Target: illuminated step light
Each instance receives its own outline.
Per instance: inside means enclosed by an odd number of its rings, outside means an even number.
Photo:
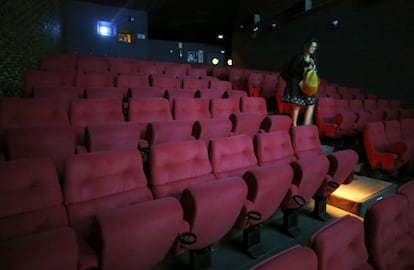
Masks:
[[[115,25],[110,22],[104,21],[98,21],[97,24],[97,34],[103,36],[115,36],[116,34],[116,29]]]

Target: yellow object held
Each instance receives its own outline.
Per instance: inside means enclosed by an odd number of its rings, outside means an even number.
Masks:
[[[308,96],[313,95],[317,93],[319,84],[319,79],[316,70],[309,70],[305,75],[304,79],[301,81],[300,81],[299,85],[303,93]]]

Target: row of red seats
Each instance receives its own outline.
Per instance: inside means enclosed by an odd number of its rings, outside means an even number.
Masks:
[[[284,228],[293,235],[297,231],[295,211],[312,197],[321,202],[340,184],[350,179],[358,156],[351,151],[342,151],[326,157],[320,147],[316,126],[305,126],[292,129],[292,144],[288,132],[266,133],[269,138],[261,143],[258,135],[259,158],[256,158],[252,141],[247,135],[241,135],[211,140],[209,149],[203,141],[189,141],[156,145],[151,148],[150,159],[150,176],[147,181],[142,168],[142,161],[137,150],[108,151],[77,155],[70,155],[64,159],[63,184],[64,204],[68,210],[69,223],[78,235],[81,270],[98,264],[95,253],[103,252],[100,256],[100,263],[110,262],[115,264],[138,263],[134,252],[131,257],[121,258],[116,254],[132,254],[118,251],[124,251],[132,248],[143,249],[140,245],[144,242],[131,237],[130,230],[137,227],[141,220],[134,207],[122,208],[138,202],[172,196],[180,199],[188,226],[178,225],[172,231],[176,234],[179,228],[185,228],[198,240],[194,243],[186,243],[185,248],[191,250],[198,250],[207,248],[234,227],[243,230],[245,234],[258,233],[258,224],[267,219],[280,207],[285,211]],[[259,244],[247,236],[244,247],[254,257],[253,246]],[[315,207],[315,213],[321,218],[325,212],[317,208],[322,205],[318,203]],[[18,164],[14,160],[0,163],[6,167]],[[168,245],[172,245],[178,235],[168,237]],[[120,208],[124,209],[103,211],[107,208]],[[93,220],[97,221],[98,228],[94,226]],[[176,251],[182,251],[182,247],[178,246]],[[157,220],[162,225],[171,227]],[[18,172],[23,173],[20,166]],[[156,215],[159,219],[165,217]]]
[[[331,222],[312,234],[308,246],[296,245],[272,256],[250,269],[252,270],[285,269],[300,270],[304,269],[313,270],[326,270],[333,269],[337,270],[360,269],[370,270],[379,269],[389,269],[408,270],[414,268],[414,213],[414,180],[405,184],[398,189],[397,193],[374,203],[368,208],[365,218],[362,222],[357,218],[348,215]]]
[[[361,133],[367,123],[386,120],[395,120],[406,117],[403,109],[402,109],[398,100],[377,99],[339,99],[328,97],[319,97],[315,109],[315,122],[320,131],[320,135],[330,138],[340,138],[344,136],[355,136]]]
[[[413,171],[414,167],[414,118],[406,118],[399,120],[391,120],[371,122],[366,125],[363,132],[363,139],[365,151],[367,155],[369,166],[373,173],[382,178],[394,175],[394,177],[399,177],[399,173],[403,172],[404,170]]]

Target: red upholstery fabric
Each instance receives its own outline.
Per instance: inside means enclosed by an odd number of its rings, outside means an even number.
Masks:
[[[372,265],[377,269],[414,269],[414,239],[410,231],[408,218],[409,206],[407,198],[402,195],[397,194],[386,197],[379,201],[377,201],[369,207],[366,213],[364,221],[366,240],[366,244]]]
[[[166,90],[166,89],[177,88],[181,88],[182,81],[181,80],[174,77],[175,76],[163,75],[154,74],[152,75],[151,76],[151,86],[159,87]]]
[[[115,74],[122,75],[130,75],[138,73],[138,62],[134,60],[136,59],[126,58],[111,58],[109,62],[109,67],[111,72]]]
[[[383,121],[385,133],[388,140],[391,145],[390,151],[399,155],[399,159],[403,161],[407,162],[414,158],[414,138],[403,138],[401,126],[399,120],[387,120]]]
[[[265,221],[273,215],[280,206],[291,185],[293,177],[293,170],[289,165],[283,162],[276,163],[263,167],[254,168],[247,171],[243,177],[246,182],[248,189],[248,194],[247,199],[252,203],[250,208],[244,207],[236,225],[240,229],[245,229],[252,225],[256,225]],[[248,220],[247,215],[249,211],[255,211],[259,212],[261,216],[261,220]]]
[[[63,54],[57,53],[59,54],[52,54],[40,60],[40,70],[49,71],[74,71],[76,68],[78,55],[74,54]]]
[[[396,153],[392,153],[390,150],[391,145],[386,136],[384,126],[382,121],[378,121],[376,122],[371,122],[366,125],[363,132],[363,138],[364,146],[371,169],[372,168],[377,168],[382,169],[386,171],[394,171],[399,169],[403,164],[399,159],[399,155]]]
[[[262,85],[262,83],[264,79],[264,72],[256,71],[248,71],[247,74],[247,85],[249,92],[249,96],[256,97],[258,97],[259,96]]]
[[[399,187],[397,193],[404,195],[407,199],[409,204],[408,206],[409,208],[408,213],[407,211],[409,225],[412,237],[414,237],[414,210],[413,212],[414,206],[414,181],[412,180],[404,184]]]
[[[227,118],[214,118],[210,119],[201,119],[196,121],[193,126],[193,134],[197,140],[203,140],[207,145],[211,139],[223,137],[227,137],[232,135],[232,122]]]
[[[74,228],[78,236],[78,245],[80,250],[79,269],[86,269],[90,267],[97,267],[98,263],[95,251],[92,250],[87,240],[90,236],[92,220],[95,215],[105,209],[126,207],[141,202],[153,199],[151,192],[147,187],[147,180],[143,170],[142,160],[138,151],[134,150],[127,151],[110,151],[89,153],[80,155],[72,156],[66,159],[65,164],[65,177],[63,185],[64,200],[68,213],[70,225]]]
[[[72,102],[70,116],[71,125],[76,128],[76,138],[77,144],[84,145],[84,134],[86,126],[91,124],[95,124],[121,122],[125,121],[122,110],[122,101],[118,99],[80,99]]]
[[[236,135],[229,137],[212,139],[210,143],[209,153],[214,175],[219,178],[225,176],[241,176],[248,170],[257,167],[257,160],[254,152],[252,140],[249,136],[241,134],[243,135]]]
[[[101,98],[110,99],[117,99],[121,100],[121,101],[127,97],[128,92],[128,88],[124,87],[106,86],[95,86],[91,87],[86,87],[85,90],[85,97],[89,99],[97,99]]]
[[[210,110],[212,119],[213,118],[229,118],[229,116],[233,113],[241,112],[240,111],[240,101],[237,99],[232,99],[213,98],[212,100],[211,98]]]
[[[183,210],[178,200],[170,197],[140,203],[123,209],[108,209],[98,214],[93,234],[95,237],[94,242],[97,250],[101,257],[101,269],[151,269],[166,256],[179,235],[183,222]]]
[[[363,100],[364,110],[369,112],[371,114],[370,118],[370,122],[381,121],[383,121],[385,116],[384,110],[381,109],[377,104],[377,99],[365,99]]]
[[[289,164],[294,161],[296,161],[296,159],[292,145],[291,141],[291,137],[287,131],[272,131],[274,132],[256,134],[255,139],[255,152],[260,166],[268,165],[277,162],[284,162],[285,164]]]
[[[267,132],[277,131],[282,130],[289,131],[289,130],[292,125],[292,121],[290,117],[286,115],[282,115],[279,114],[275,115],[269,115],[264,118],[261,125],[261,129],[262,129]]]
[[[12,160],[17,159],[33,157],[47,157],[52,159],[55,163],[59,176],[61,176],[63,172],[63,166],[65,158],[75,154],[75,133],[73,128],[68,126],[69,127],[42,127],[20,128],[11,129],[6,132],[7,158]]]
[[[212,168],[210,163],[206,144],[201,141],[196,140],[171,143],[154,144],[151,149],[150,158],[151,188],[156,198],[168,196],[172,195],[178,198],[183,190],[187,187],[193,184],[214,179],[212,172]]]
[[[169,104],[167,100],[163,98],[129,98],[128,115],[128,121],[140,123],[144,123],[146,124],[152,121],[161,120],[171,120],[173,119]]]
[[[228,178],[222,178],[218,180],[205,182],[192,185],[183,191],[181,201],[184,211],[184,218],[190,223],[190,231],[197,235],[197,240],[194,244],[185,246],[191,250],[195,250],[203,248],[212,244],[222,238],[226,233],[230,231],[239,215],[242,208],[245,203],[247,194],[247,186],[241,177],[230,177]]]
[[[108,59],[103,57],[97,56],[81,55],[79,56],[78,57],[77,66],[77,70],[83,73],[92,73],[90,72],[101,73],[108,72],[110,68]]]
[[[264,120],[265,116],[256,112],[240,112],[238,113],[234,113],[230,115],[230,119],[232,122],[232,127],[233,125],[232,132],[235,134],[244,134],[249,136],[253,139],[256,134],[264,131],[261,129],[263,120]]]
[[[210,88],[215,89],[228,90],[232,90],[232,85],[230,81],[216,80],[211,80],[210,83]]]
[[[137,74],[121,74],[117,76],[116,81],[117,82],[116,86],[119,87],[127,88],[142,87],[149,87],[150,85],[149,80],[149,76],[145,74],[135,73]]]
[[[342,270],[349,270],[353,269],[357,270],[371,270],[375,269],[368,263],[368,253],[365,245],[364,230],[363,223],[355,217],[348,215],[337,219],[325,225],[312,234],[310,241],[310,247],[314,250],[318,257],[318,269],[323,270],[333,269]]]
[[[77,269],[77,249],[75,235],[71,229],[67,227],[67,215],[62,203],[62,196],[55,167],[52,160],[45,158],[33,158],[4,162],[0,162],[0,264],[3,269],[56,269]]]
[[[242,97],[240,100],[240,104],[241,112],[252,112],[257,113],[263,116],[267,116],[268,112],[267,111],[266,101],[264,98],[260,97]]]
[[[245,90],[237,89],[233,89],[231,90],[226,90],[223,96],[223,98],[232,98],[240,100],[240,98],[249,96]]]
[[[173,118],[176,120],[192,120],[207,119],[211,118],[209,107],[209,100],[200,98],[175,98],[173,106]]]
[[[78,70],[76,78],[76,86],[87,88],[85,87],[95,87],[97,86],[101,87],[105,86],[106,87],[114,86],[115,76],[110,72],[105,71],[105,72],[84,73]]]
[[[201,88],[195,93],[195,97],[198,97],[208,99],[218,98],[222,98],[225,92],[225,90],[209,88]]]
[[[137,150],[140,137],[140,131],[139,124],[127,122],[122,123],[104,124],[99,124],[91,125],[87,126],[86,133],[86,145],[89,152],[112,150]]]
[[[167,88],[165,92],[165,98],[167,98],[170,104],[171,108],[173,108],[175,100],[179,98],[194,98],[197,91],[196,89],[186,88]]]
[[[165,74],[171,76],[177,77],[182,76],[186,76],[187,74],[188,69],[192,68],[191,67],[189,64],[177,63],[172,63],[165,66]]]
[[[272,256],[253,267],[249,270],[269,270],[280,269],[301,270],[305,269],[310,270],[314,270],[318,269],[317,262],[317,257],[313,250],[307,247],[296,245],[292,247],[278,253]]]
[[[165,93],[165,89],[164,89],[160,87],[155,87],[135,86],[137,87],[132,87],[130,88],[128,96],[132,98],[164,98]]]
[[[164,121],[151,121],[147,126],[145,138],[149,146],[162,143],[171,142],[178,142],[182,141],[195,140],[194,136],[192,134],[192,130],[194,121],[190,120],[166,120]]]
[[[37,87],[42,86],[73,86],[75,82],[76,74],[77,73],[73,70],[59,71],[55,70],[51,71],[39,70],[28,70],[25,74],[24,80],[24,84],[23,89],[25,97],[32,97],[32,90]]]
[[[357,130],[357,131],[362,132],[364,127],[370,120],[370,113],[366,111],[364,111],[362,99],[354,99],[349,101],[349,106],[351,111],[357,114],[357,118],[353,128]]]
[[[183,88],[196,89],[204,89],[209,88],[209,84],[210,84],[209,80],[203,79],[196,79],[186,78],[188,79],[183,79]]]

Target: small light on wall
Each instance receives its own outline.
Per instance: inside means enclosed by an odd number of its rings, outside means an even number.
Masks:
[[[224,39],[224,35],[222,34],[218,34],[217,37],[217,39],[221,40]]]
[[[228,66],[232,66],[233,64],[233,62],[231,58],[227,60],[227,64]]]
[[[115,25],[114,25],[110,22],[102,21],[98,21],[97,24],[97,31],[98,35],[105,36],[113,36],[116,34],[116,30]]]
[[[211,61],[211,62],[213,65],[217,65],[219,63],[219,59],[217,57],[213,57]]]
[[[340,21],[337,19],[335,19],[331,21],[329,27],[329,29],[333,30],[337,30],[339,27]]]
[[[272,23],[271,26],[271,27],[274,31],[277,27],[277,23]]]

